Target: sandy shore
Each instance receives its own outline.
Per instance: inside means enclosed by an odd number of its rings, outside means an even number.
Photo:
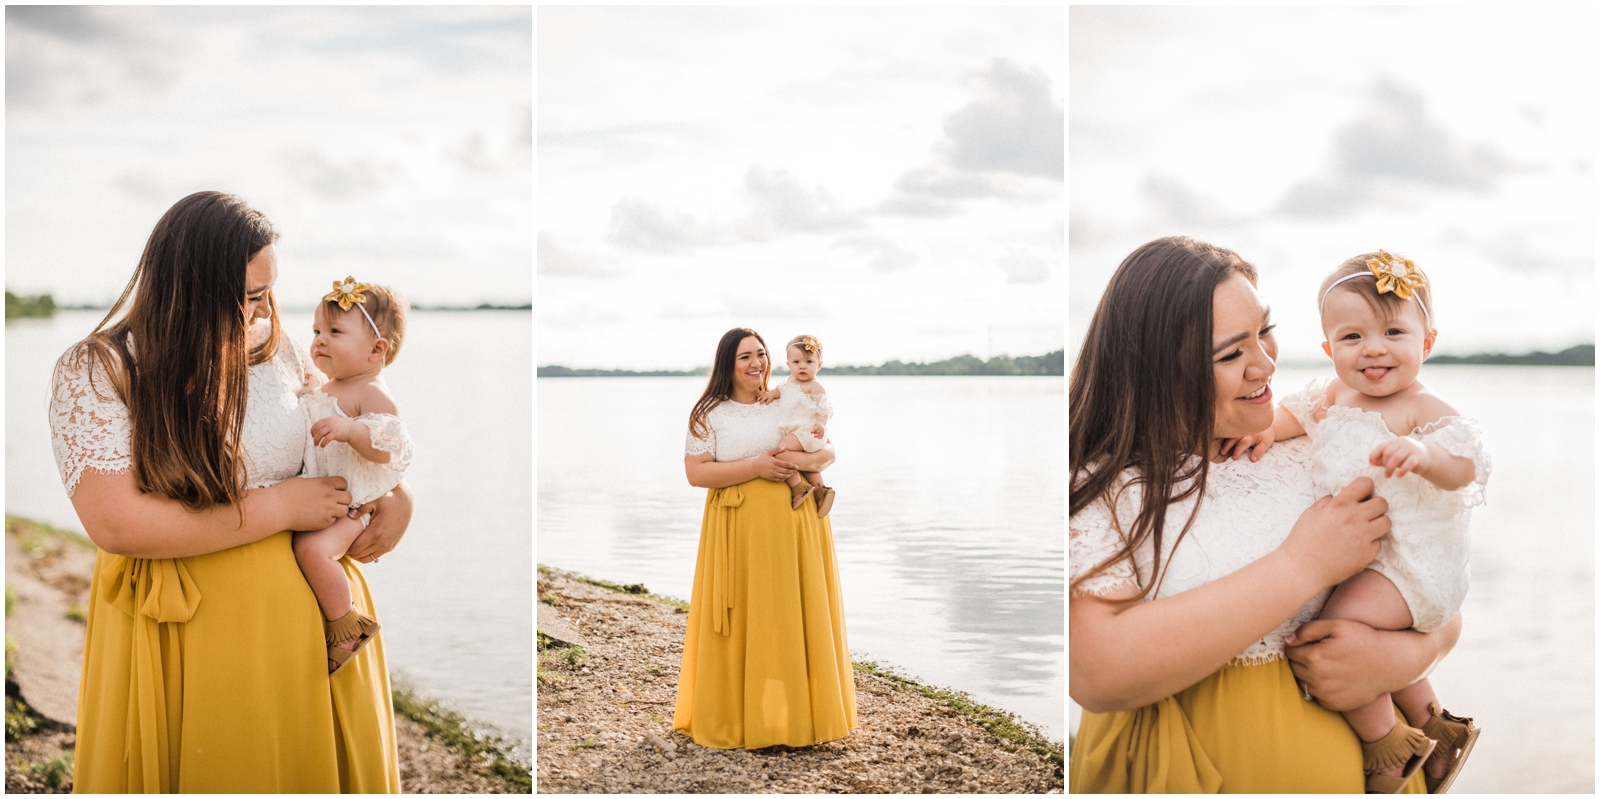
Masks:
[[[76,696],[84,633],[82,622],[94,557],[93,545],[79,535],[7,516],[6,521],[6,793],[62,793],[71,791],[71,759],[75,741]],[[439,704],[404,689],[395,690],[396,729],[402,786],[406,793],[530,793],[532,773],[526,763],[517,761],[512,743],[481,735],[469,721]]]
[[[860,727],[842,740],[804,748],[774,747],[755,751],[708,749],[671,730],[671,719],[687,615],[683,602],[646,594],[642,586],[618,586],[540,567],[537,768],[537,790],[552,793],[714,792],[725,793],[1046,793],[1063,791],[1062,747],[1010,714],[978,705],[961,693],[925,686],[873,664],[858,663],[855,677]]]

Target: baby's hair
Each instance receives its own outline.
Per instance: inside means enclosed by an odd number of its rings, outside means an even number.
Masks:
[[[1349,291],[1359,295],[1376,311],[1382,314],[1386,320],[1393,320],[1408,303],[1414,301],[1420,303],[1425,311],[1422,315],[1428,328],[1433,329],[1431,321],[1434,317],[1431,301],[1431,284],[1413,290],[1413,300],[1407,300],[1392,292],[1380,293],[1377,288],[1377,279],[1360,279],[1346,280],[1334,287],[1334,283],[1352,274],[1371,273],[1366,261],[1379,259],[1379,253],[1373,252],[1354,256],[1343,263],[1325,278],[1318,290],[1319,314],[1331,287],[1336,291]],[[1416,267],[1412,271],[1426,278],[1426,274]]]
[[[822,353],[822,346],[819,340],[812,336],[803,334],[792,338],[786,346],[786,349],[796,347],[800,347],[803,351],[807,351],[805,345],[808,341],[811,346],[815,348],[815,352],[819,357]]]
[[[358,307],[364,308],[381,335],[389,344],[385,360],[385,366],[392,364],[399,352],[404,339],[407,319],[410,308],[406,300],[389,288],[373,284],[364,292],[365,302]],[[329,313],[343,313],[336,301],[331,300],[324,302]],[[360,316],[362,311],[352,306],[350,312]],[[366,319],[362,318],[362,326],[366,327]]]

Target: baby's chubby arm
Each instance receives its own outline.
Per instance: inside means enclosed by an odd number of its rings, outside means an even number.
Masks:
[[[1298,437],[1305,434],[1305,430],[1297,418],[1284,407],[1280,406],[1275,411],[1273,425],[1260,433],[1224,441],[1220,455],[1232,457],[1235,461],[1249,452],[1252,463],[1258,461],[1271,447],[1277,441]]]
[[[368,461],[379,464],[389,463],[390,453],[374,447],[371,440],[371,429],[361,422],[332,414],[312,424],[310,433],[317,447],[326,447],[331,441],[340,441],[348,444],[359,454]],[[364,386],[358,401],[359,413],[378,413],[398,416],[398,410],[391,397],[378,384]]]
[[[1386,476],[1401,476],[1414,472],[1433,483],[1443,490],[1452,491],[1465,487],[1476,478],[1473,459],[1456,456],[1438,445],[1407,436],[1399,436],[1377,446],[1369,456],[1370,465],[1384,467]],[[1418,405],[1411,425],[1412,429],[1436,422],[1445,417],[1460,415],[1454,408],[1429,391],[1417,397]]]
[[[773,402],[781,397],[781,386],[762,392],[759,392],[756,397],[757,403],[764,405]]]

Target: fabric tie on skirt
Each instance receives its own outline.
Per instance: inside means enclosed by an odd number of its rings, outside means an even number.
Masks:
[[[737,485],[712,491],[711,502],[719,510],[709,516],[712,527],[710,540],[712,565],[710,579],[713,629],[725,637],[730,635],[732,627],[732,602],[731,591],[735,520],[736,509],[743,504],[744,496]]]
[[[139,785],[145,792],[173,792],[172,777],[179,772],[182,701],[182,634],[174,629],[163,630],[161,625],[191,621],[201,601],[200,589],[179,559],[143,559],[108,554],[99,575],[103,583],[102,600],[133,618],[132,687],[129,697],[128,718],[137,729],[138,753],[127,762],[129,786]]]

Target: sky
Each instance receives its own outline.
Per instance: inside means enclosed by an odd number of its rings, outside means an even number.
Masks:
[[[1074,7],[1069,14],[1070,350],[1076,351],[1105,285],[1122,258],[1149,239],[1182,233],[1234,249],[1260,269],[1260,289],[1279,325],[1280,359],[1290,363],[1323,363],[1316,291],[1323,277],[1348,257],[1380,248],[1412,258],[1433,281],[1438,353],[1551,351],[1595,340],[1595,18],[1592,6],[1470,7]]]
[[[737,326],[754,328],[774,348],[804,332],[822,340],[825,364],[939,360],[957,355],[1036,355],[1062,348],[1065,311],[1063,153],[1064,11],[1058,7],[898,7],[543,7],[538,10],[537,362],[583,368],[684,369],[708,365],[722,332]]]
[[[195,190],[219,190],[237,194],[265,213],[280,232],[277,296],[285,308],[310,308],[334,280],[352,274],[362,281],[390,285],[418,305],[528,304],[532,294],[532,11],[525,7],[147,7],[9,6],[6,10],[6,288],[21,294],[51,292],[59,304],[101,304],[114,300],[126,283],[154,224],[171,204]]]

